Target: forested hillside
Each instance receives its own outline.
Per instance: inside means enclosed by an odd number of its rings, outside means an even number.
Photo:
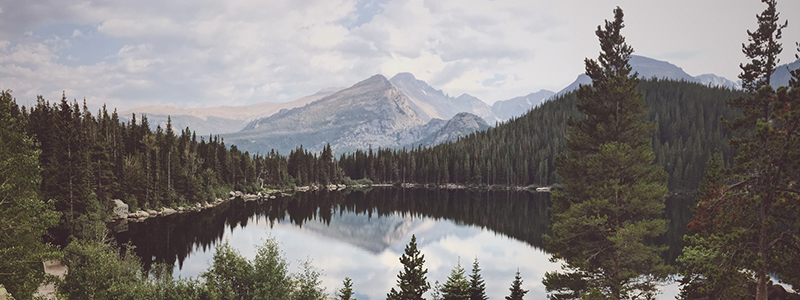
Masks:
[[[398,150],[390,149],[368,150],[342,155],[339,163],[346,175],[354,179],[365,178],[380,182],[448,183],[525,186],[530,185],[549,185],[558,182],[553,166],[553,160],[556,154],[563,153],[568,119],[582,117],[576,108],[578,100],[574,92],[545,103],[522,116],[482,132],[477,132],[452,143],[447,143],[428,148],[422,148]],[[710,87],[695,83],[660,80],[642,80],[638,86],[645,99],[650,119],[659,123],[653,138],[653,147],[657,162],[670,174],[669,189],[676,192],[693,190],[702,177],[702,168],[712,152],[720,150],[727,163],[732,160],[733,154],[727,142],[732,134],[721,125],[720,118],[731,120],[738,114],[725,104],[726,99],[742,96],[741,92],[718,87]]]
[[[40,153],[38,161],[41,168],[41,198],[54,200],[55,209],[62,213],[60,225],[51,232],[58,241],[70,235],[93,234],[92,224],[100,224],[110,210],[111,199],[122,199],[130,206],[130,210],[170,207],[208,201],[223,197],[232,189],[248,191],[259,189],[264,185],[279,186],[341,180],[329,149],[319,157],[327,159],[327,163],[318,162],[317,156],[299,149],[291,153],[288,158],[271,151],[253,155],[240,151],[234,146],[227,147],[223,140],[215,136],[198,137],[188,128],[175,132],[168,120],[166,128],[157,127],[155,131],[151,130],[146,116],[138,120],[134,114],[128,122],[121,122],[116,112],[109,113],[104,107],[94,116],[84,104],[81,108],[77,101],[69,102],[64,96],[59,103],[50,103],[39,96],[36,106],[29,109],[22,107],[18,112],[24,121],[26,134],[32,136]],[[9,93],[3,92],[7,101],[13,101]]]

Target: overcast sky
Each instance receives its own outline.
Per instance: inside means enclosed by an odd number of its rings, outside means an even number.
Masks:
[[[122,109],[151,104],[169,104],[192,107],[250,104],[265,101],[284,102],[308,95],[327,87],[346,87],[377,73],[389,78],[399,72],[408,72],[453,96],[468,93],[490,103],[546,89],[558,91],[582,73],[584,57],[596,58],[599,48],[594,31],[603,20],[613,18],[613,8],[620,5],[626,14],[623,34],[638,55],[669,61],[694,76],[709,72],[737,81],[738,64],[745,61],[740,45],[747,40],[746,29],[756,29],[755,15],[766,7],[758,0],[567,1],[313,0],[140,0],[134,1],[0,0],[0,89],[13,89],[19,103],[33,103],[37,94],[58,101],[63,90],[69,99],[86,99],[92,108],[104,104]],[[782,63],[794,61],[795,42],[800,40],[800,0],[779,0],[780,19],[789,20],[789,27],[784,31]]]

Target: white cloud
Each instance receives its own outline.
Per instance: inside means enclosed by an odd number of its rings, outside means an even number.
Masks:
[[[735,4],[722,0],[698,2],[686,0],[674,2],[609,1],[433,1],[429,0],[251,1],[176,1],[96,2],[52,0],[38,5],[23,1],[0,4],[4,17],[0,19],[0,88],[13,88],[18,100],[32,102],[37,94],[57,100],[66,89],[70,98],[85,98],[96,106],[103,102],[127,108],[138,105],[171,103],[180,106],[205,106],[246,104],[264,101],[291,100],[330,86],[348,86],[379,72],[389,77],[398,72],[409,72],[452,95],[469,93],[489,102],[524,95],[542,88],[557,90],[571,82],[583,69],[583,57],[596,57],[599,50],[593,30],[612,15],[611,10],[618,4],[626,10],[626,37],[638,54],[671,61],[693,75],[712,72],[732,79],[739,73],[738,64],[744,60],[739,49],[746,40],[745,30],[755,28],[755,14],[764,9],[761,3],[739,0]],[[784,33],[784,63],[793,60],[793,42],[800,40],[800,3],[779,3],[780,16],[791,23]],[[97,52],[76,52],[71,49],[105,49]],[[109,57],[88,59],[84,56],[99,53]]]

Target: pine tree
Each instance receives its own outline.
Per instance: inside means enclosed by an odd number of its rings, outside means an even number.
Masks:
[[[46,234],[47,229],[56,225],[59,218],[58,214],[53,210],[52,203],[47,203],[41,200],[39,192],[39,185],[41,178],[38,158],[39,152],[35,147],[34,139],[27,135],[24,130],[26,121],[21,115],[10,91],[0,91],[0,283],[17,299],[30,299],[37,290],[44,274],[41,270],[41,260],[50,259],[57,255],[57,249],[51,245],[42,243],[42,236]]]
[[[424,257],[417,248],[416,237],[412,235],[411,241],[405,248],[405,253],[400,257],[400,261],[403,265],[404,269],[399,273],[397,282],[399,291],[394,288],[387,294],[387,299],[392,300],[419,300],[424,299],[422,296],[430,287],[426,277],[427,269],[423,269]]]
[[[522,300],[524,296],[528,291],[529,290],[523,290],[521,287],[523,281],[520,275],[520,274],[519,270],[517,270],[515,278],[511,285],[512,286],[508,289],[510,290],[510,295],[505,297],[506,300]]]
[[[453,269],[447,280],[444,284],[441,290],[442,294],[442,298],[445,300],[466,300],[470,299],[470,284],[467,280],[465,274],[465,270],[461,266],[459,262],[456,268]]]
[[[543,282],[554,299],[580,298],[586,295],[599,293],[607,299],[626,299],[656,293],[656,282],[665,278],[669,271],[658,254],[665,249],[645,243],[645,239],[658,236],[666,231],[666,221],[657,218],[664,210],[662,199],[666,194],[666,175],[660,167],[654,165],[650,137],[656,125],[645,121],[646,111],[641,94],[636,90],[638,79],[628,62],[633,49],[625,43],[625,38],[619,33],[623,27],[623,11],[616,7],[614,21],[606,21],[604,28],[598,27],[596,33],[599,38],[602,51],[597,61],[586,59],[586,73],[592,80],[592,85],[582,85],[578,92],[581,102],[577,108],[585,114],[585,119],[570,120],[567,141],[567,154],[557,157],[556,168],[564,186],[563,192],[556,191],[553,195],[553,210],[552,237],[546,237],[547,245],[555,260],[563,260],[565,272],[547,272]]]
[[[485,292],[485,283],[480,274],[480,270],[478,260],[476,256],[473,265],[472,272],[470,275],[470,300],[488,300],[488,297]]]
[[[353,298],[352,281],[349,277],[346,277],[343,281],[343,287],[337,291],[337,292],[336,296],[338,300],[356,300],[356,298]]]
[[[733,175],[724,179],[720,192],[702,199],[698,204],[710,208],[695,213],[695,221],[710,220],[714,221],[686,239],[694,244],[684,250],[684,268],[697,273],[718,288],[720,293],[733,293],[738,288],[730,284],[745,280],[739,270],[754,271],[756,285],[755,300],[766,300],[768,296],[769,273],[775,273],[784,281],[800,289],[800,273],[795,266],[800,264],[800,229],[798,221],[800,210],[800,192],[795,186],[800,174],[800,115],[800,88],[779,87],[777,93],[769,83],[782,48],[778,41],[787,23],[780,24],[775,0],[762,0],[768,7],[757,17],[759,26],[755,32],[748,31],[750,44],[743,44],[743,52],[751,62],[741,66],[743,85],[749,95],[729,100],[728,105],[742,110],[742,116],[728,123],[731,128],[740,132],[740,136],[731,140],[732,147],[738,151],[734,167],[725,173]],[[693,287],[690,281],[684,289]],[[725,266],[721,273],[718,266]]]

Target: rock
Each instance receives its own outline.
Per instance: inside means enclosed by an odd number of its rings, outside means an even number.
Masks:
[[[153,217],[158,216],[159,213],[157,211],[153,210],[148,210],[147,212],[150,217]]]
[[[186,208],[182,207],[178,207],[178,209],[176,209],[180,212],[182,212],[186,210]]]
[[[177,212],[173,209],[169,208],[166,208],[161,211],[161,215],[168,216],[166,215],[170,215],[175,213]]]
[[[272,195],[268,197],[270,198],[268,199],[276,199],[276,196]]]
[[[118,219],[122,219],[127,218],[127,217],[129,213],[128,208],[129,210],[129,206],[122,201],[118,199],[113,199],[115,200],[112,200],[114,204],[113,213],[113,218]]]
[[[196,203],[195,206],[195,208],[199,209],[200,208],[203,206],[199,203]]]
[[[236,193],[232,191],[230,192],[229,193],[229,197],[232,198],[236,197]]]
[[[211,204],[209,203],[205,205],[205,208],[211,208],[215,206]]]

